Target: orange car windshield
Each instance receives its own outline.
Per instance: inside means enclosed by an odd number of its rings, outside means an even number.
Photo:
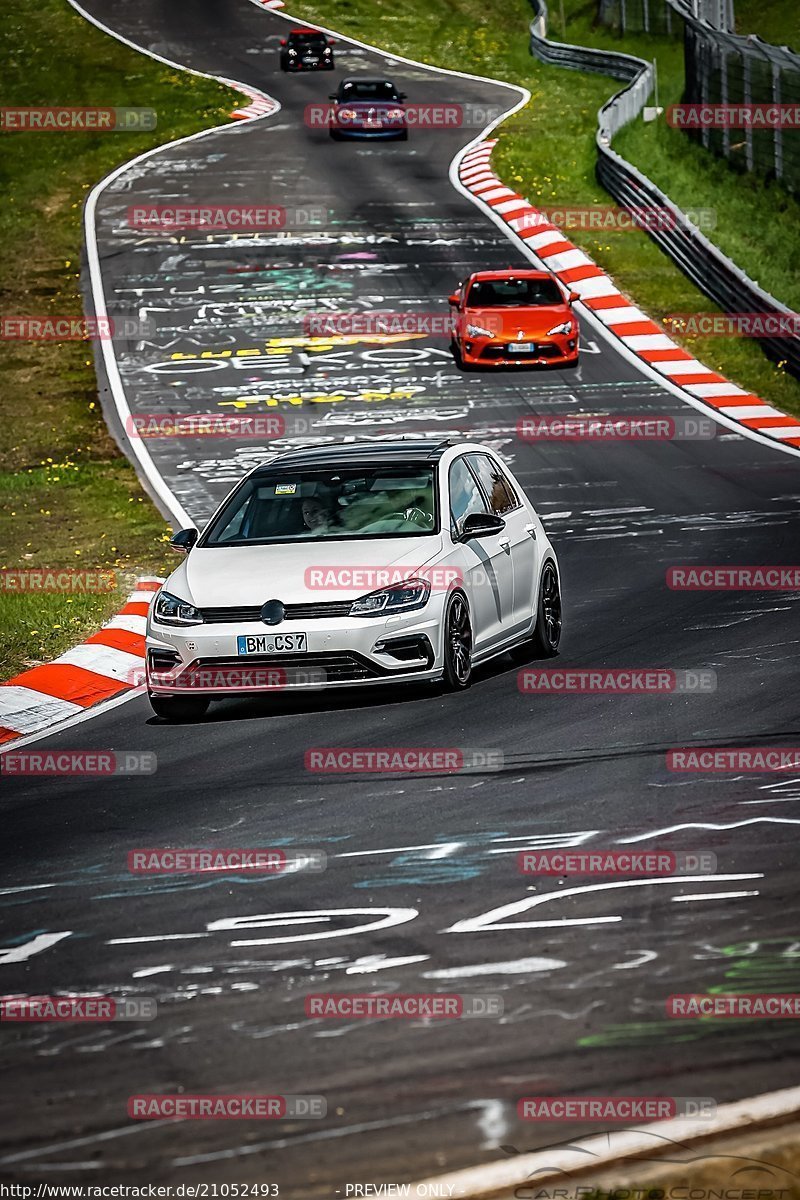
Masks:
[[[486,308],[512,306],[544,306],[563,305],[565,300],[554,279],[527,279],[498,278],[475,281],[470,288],[466,306]]]

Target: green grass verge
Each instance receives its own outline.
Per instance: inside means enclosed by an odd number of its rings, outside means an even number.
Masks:
[[[8,678],[32,662],[51,659],[94,629],[119,606],[129,572],[163,573],[167,565],[165,523],[141,489],[134,472],[110,438],[98,407],[91,347],[81,342],[5,342],[0,444],[0,568],[50,567],[116,570],[121,577],[119,591],[111,594],[18,596],[0,591],[0,678]],[[150,133],[3,132],[0,183],[6,201],[0,208],[0,307],[4,315],[82,315],[79,274],[83,203],[88,190],[116,166],[153,146],[227,120],[232,107],[247,104],[246,98],[216,83],[173,70],[127,48],[82,19],[62,0],[7,0],[0,35],[4,64],[4,106],[124,106],[156,109],[158,128]]]
[[[502,179],[536,204],[555,206],[609,204],[610,198],[594,179],[596,110],[620,86],[603,77],[541,65],[529,55],[527,33],[532,10],[526,0],[499,0],[489,8],[480,0],[408,0],[400,13],[391,0],[306,0],[292,3],[292,11],[302,18],[432,64],[500,78],[529,87],[533,101],[502,126],[492,162]],[[786,247],[797,246],[800,210],[794,201],[749,177],[747,188],[740,177],[693,146],[679,132],[640,123],[614,143],[674,198],[692,208],[717,208],[719,225],[713,236],[755,278],[789,304],[799,288]],[[690,283],[644,233],[635,230],[606,233],[575,229],[568,236],[614,277],[621,290],[656,319],[668,313],[717,311],[705,295]],[[687,337],[677,340],[709,366],[783,410],[800,414],[800,383],[767,359],[757,344],[741,338]],[[625,38],[594,26],[595,0],[564,0],[566,32],[561,29],[559,5],[551,2],[552,37],[659,58],[663,103],[682,71],[682,44],[665,39]],[[638,143],[666,136],[681,165],[681,174],[671,163],[659,170],[660,139],[652,153],[654,166],[638,157]],[[789,12],[790,0],[783,0],[784,11]],[[779,221],[775,208],[783,204]]]

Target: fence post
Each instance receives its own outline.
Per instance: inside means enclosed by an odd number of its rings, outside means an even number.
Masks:
[[[643,0],[642,16],[643,18],[643,28],[645,33],[650,33],[650,23],[649,0]]]
[[[743,105],[750,105],[752,101],[751,88],[751,72],[750,67],[751,61],[750,56],[746,51],[741,54],[742,62],[743,94]],[[752,127],[749,123],[745,129],[746,164],[748,172],[752,172],[754,164]]]
[[[710,98],[709,90],[710,64],[711,55],[709,41],[704,37],[695,37],[695,52],[699,52],[698,56],[700,60],[700,101],[702,105],[708,105]],[[701,143],[706,150],[710,149],[710,127],[704,123],[701,134]]]
[[[620,0],[620,18],[621,32],[624,34],[627,28],[626,13],[626,0]]]
[[[726,44],[722,42],[718,46],[718,50],[720,57],[720,100],[722,104],[727,105],[729,100],[728,79],[728,58]],[[722,137],[723,155],[727,160],[730,156],[730,129],[725,125],[722,131]]]
[[[783,179],[783,131],[779,120],[775,125],[774,138],[774,157],[775,175],[778,180]],[[781,76],[780,65],[773,60],[772,65],[772,82],[773,102],[778,107],[781,102]]]

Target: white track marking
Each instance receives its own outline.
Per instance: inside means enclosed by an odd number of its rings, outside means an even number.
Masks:
[[[674,903],[680,903],[749,897],[761,895],[757,889],[752,891],[735,891],[719,893],[704,893],[672,897],[671,900]]]
[[[763,823],[800,825],[800,819],[772,817],[757,817],[727,824],[719,824],[707,822],[691,823],[684,823],[662,828],[648,833],[617,839],[622,844],[630,844],[655,838],[667,834],[690,829],[713,830],[728,830]]]
[[[518,915],[545,904],[571,896],[593,895],[597,893],[639,887],[653,887],[685,884],[687,877],[619,880],[608,883],[599,883],[567,888],[537,896],[531,896],[490,910],[476,917],[463,919],[444,931],[449,933],[480,932],[491,930],[516,930],[575,924],[575,920],[539,922],[504,922],[506,918]],[[696,875],[690,877],[693,883],[739,881],[764,878],[763,873]],[[585,919],[583,924],[613,921],[622,921],[621,917]]]
[[[0,965],[24,962],[35,955],[48,949],[65,938],[71,936],[72,930],[53,933],[39,934],[26,943],[12,947],[0,949]]]

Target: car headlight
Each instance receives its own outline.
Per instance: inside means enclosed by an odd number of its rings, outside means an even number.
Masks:
[[[386,117],[393,120],[403,119],[405,113],[402,108],[393,108],[386,111]]]
[[[573,323],[570,319],[548,330],[546,336],[559,335],[566,335],[573,332]]]
[[[471,337],[494,337],[493,331],[488,330],[480,326],[472,324],[467,324],[466,329],[467,335]]]
[[[409,579],[401,583],[384,588],[368,594],[356,600],[351,607],[350,616],[368,616],[404,612],[424,607],[430,596],[431,586],[429,580],[419,579]]]
[[[202,623],[203,619],[197,608],[185,601],[163,590],[157,596],[153,612],[154,618],[160,623],[170,625],[191,625]]]
[[[323,52],[324,55],[331,55],[332,52],[330,47],[326,47]]]
[[[288,54],[291,56],[295,56],[298,52],[294,49],[290,48],[288,50]]]
[[[349,108],[341,108],[336,114],[338,118],[347,121],[356,119],[358,115],[357,111]]]

